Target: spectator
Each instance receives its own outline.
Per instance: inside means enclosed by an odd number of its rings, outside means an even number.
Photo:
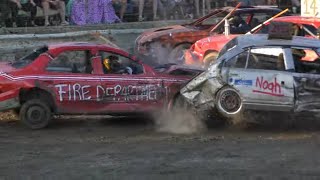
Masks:
[[[43,10],[45,18],[45,26],[49,26],[50,25],[49,18],[49,10],[50,8],[58,10],[60,15],[61,21],[61,25],[67,25],[69,24],[66,20],[65,18],[66,16],[65,0],[39,0],[40,2],[39,6],[43,8]]]
[[[77,0],[70,0],[68,6],[70,6],[70,19],[73,24],[80,25],[92,24],[109,23],[113,23],[121,20],[116,16],[114,9],[112,5],[112,0],[89,0]]]
[[[112,5],[112,0],[100,0],[101,4],[100,6],[99,4],[100,10],[101,13],[102,11],[102,18],[100,22],[104,23],[108,23],[122,22],[116,14],[113,6]],[[93,8],[92,11],[95,11],[96,9],[97,8]],[[89,10],[90,12],[90,9]],[[124,12],[123,13],[124,15]]]
[[[127,5],[127,0],[113,0],[113,3],[116,4],[120,4],[121,8],[120,11],[120,18],[122,22],[123,20],[123,18],[126,11]]]
[[[11,4],[12,16],[13,27],[17,27],[16,21],[17,19],[18,14],[18,10],[21,9],[24,11],[29,12],[30,10],[31,14],[31,19],[30,17],[31,26],[36,26],[34,21],[37,13],[37,8],[35,2],[32,0],[13,0]]]
[[[194,2],[194,6],[196,11],[195,13],[197,18],[201,17],[200,12],[200,7],[199,0],[193,0]],[[205,8],[206,10],[207,8],[207,13],[210,13],[211,9],[211,0],[205,0],[205,4],[206,8],[205,6],[204,9],[202,9],[204,13],[203,15],[202,13],[203,16],[206,15]]]
[[[6,27],[6,20],[7,20],[10,13],[10,3],[12,3],[12,1],[10,0],[0,0],[0,10],[1,14],[0,19],[0,27]]]
[[[138,0],[139,8],[139,19],[137,20],[142,21],[144,20],[143,15],[144,3],[145,5],[144,0]],[[153,0],[153,20],[158,20],[157,12],[158,8],[158,0]]]

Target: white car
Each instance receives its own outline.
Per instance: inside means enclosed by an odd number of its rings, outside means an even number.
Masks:
[[[293,112],[319,112],[320,108],[320,40],[301,37],[292,37],[292,39],[273,39],[266,35],[250,35],[240,36],[227,43],[220,53],[216,62],[210,65],[207,70],[190,81],[180,92],[183,98],[198,111],[202,111],[216,112],[225,117],[237,116],[244,110],[282,111]]]

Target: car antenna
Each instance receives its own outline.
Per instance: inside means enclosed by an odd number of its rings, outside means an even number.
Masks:
[[[260,24],[255,27],[245,34],[251,34],[255,32],[257,30],[271,21],[276,18],[282,15],[288,11],[290,10],[288,8],[284,10],[272,17]]]

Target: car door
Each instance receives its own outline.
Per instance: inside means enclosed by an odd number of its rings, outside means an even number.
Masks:
[[[312,111],[314,112],[319,111],[320,107],[320,59],[318,54],[316,50],[313,50],[309,48],[293,47],[291,50],[294,63],[295,67],[295,73],[293,73],[294,82],[296,97],[295,107],[295,111],[299,112],[304,111]]]
[[[142,64],[133,60],[128,57],[111,51],[104,50],[99,52],[99,57],[100,57],[103,70],[103,73],[100,86],[97,89],[97,96],[100,101],[104,104],[106,109],[116,112],[129,112],[146,111],[155,107],[159,98],[158,90],[162,83],[161,78],[158,78],[153,75],[146,72]]]
[[[80,114],[95,113],[99,112],[99,108],[97,106],[96,86],[100,84],[100,79],[98,74],[95,74],[92,68],[92,55],[90,50],[84,49],[73,49],[71,50],[63,51],[54,58],[48,63],[46,68],[47,76],[43,77],[42,81],[47,84],[47,88],[54,94],[58,112],[63,113],[76,113]]]
[[[286,111],[293,108],[294,100],[293,78],[291,72],[286,71],[286,66],[284,52],[282,48],[276,47],[262,47],[260,48],[248,49],[229,60],[226,65],[230,67],[228,74],[228,83],[238,89],[243,97],[244,104],[251,106],[251,108],[266,109],[275,108]]]

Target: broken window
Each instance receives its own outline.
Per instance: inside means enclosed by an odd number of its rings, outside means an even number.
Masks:
[[[67,51],[60,53],[57,57],[50,61],[47,67],[47,71],[59,72],[80,73],[84,73],[89,74],[92,72],[91,59],[91,55],[90,51],[77,50],[75,51]]]
[[[294,46],[291,50],[293,58],[295,68],[296,72],[301,73],[306,73],[319,74],[320,72],[320,62],[319,53],[316,51],[312,49],[304,48],[298,48],[300,47],[294,48]]]

